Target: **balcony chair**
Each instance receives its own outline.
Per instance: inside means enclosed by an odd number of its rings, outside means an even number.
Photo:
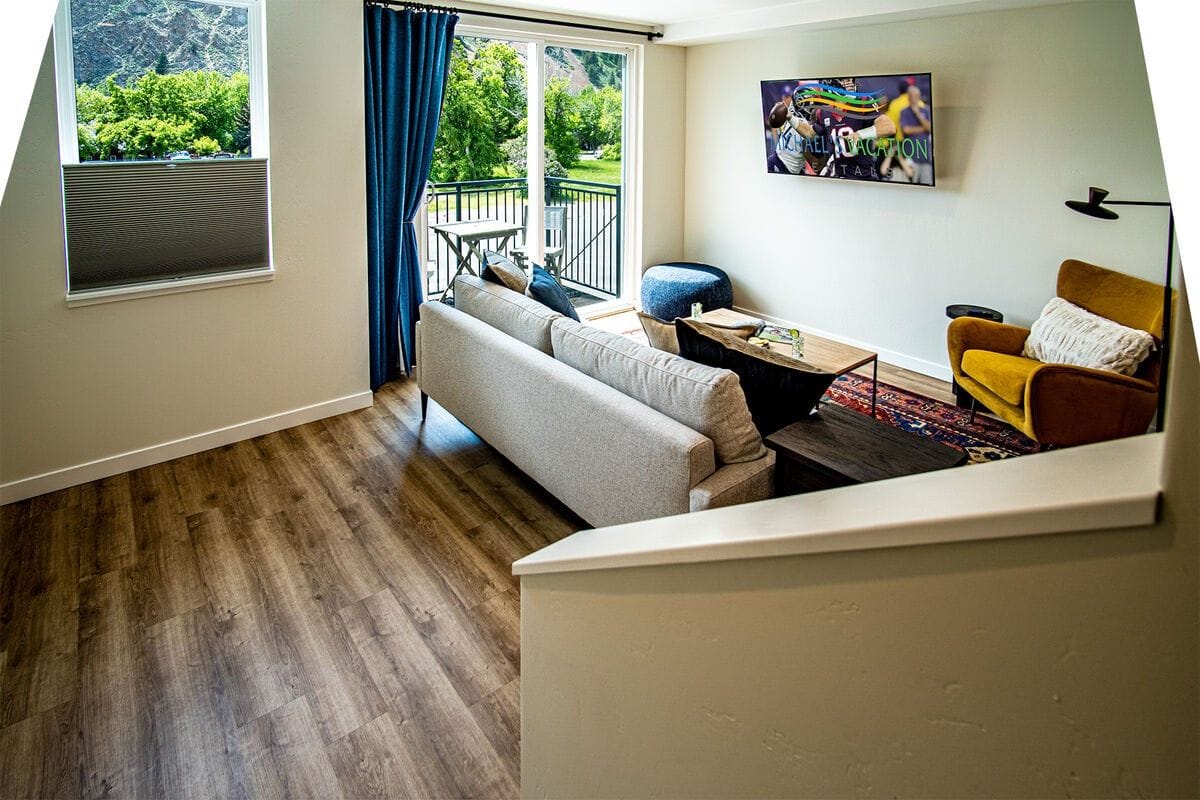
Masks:
[[[1042,445],[1064,446],[1090,443],[1145,433],[1155,413],[1158,399],[1160,364],[1156,348],[1133,376],[1063,364],[1050,364],[1023,357],[1022,353],[1029,329],[964,316],[951,322],[947,335],[950,364],[957,383],[977,402]],[[1067,301],[1124,326],[1149,332],[1157,342],[1162,342],[1163,286],[1079,261],[1063,261],[1057,277],[1057,295]]]
[[[563,206],[546,206],[544,210],[544,220],[545,240],[544,257],[546,269],[552,273],[556,279],[561,280],[560,274],[562,257],[565,250],[566,232],[566,218],[567,208]],[[522,225],[522,243],[513,248],[513,256],[515,261],[524,268],[534,248],[527,243],[526,234],[528,227],[528,206],[523,210]]]

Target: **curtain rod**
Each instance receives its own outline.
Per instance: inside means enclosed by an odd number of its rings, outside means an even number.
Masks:
[[[554,20],[527,16],[486,11],[462,10],[451,7],[432,5],[406,0],[364,0],[364,5],[394,6],[419,11],[437,11],[451,13],[527,22],[598,31],[644,36],[651,42],[662,37],[663,33],[583,23]]]

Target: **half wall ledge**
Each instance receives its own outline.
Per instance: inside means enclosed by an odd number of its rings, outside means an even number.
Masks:
[[[1148,526],[1156,523],[1162,490],[1163,434],[1157,433],[1104,443],[1042,453],[989,463],[689,514],[578,532],[514,562],[512,569],[517,576],[578,571],[813,554]]]

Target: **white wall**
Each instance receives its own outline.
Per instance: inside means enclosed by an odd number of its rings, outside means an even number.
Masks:
[[[837,553],[522,576],[522,789],[524,797],[1195,797],[1200,784],[1197,520],[1200,515],[1200,365],[1187,319],[1179,327],[1166,429],[1163,500],[1158,524],[1139,528]],[[744,508],[770,531],[770,501]],[[984,522],[965,521],[961,535],[969,538]]]
[[[944,306],[961,301],[1000,309],[1010,322],[1029,323],[1053,293],[1056,268],[1065,257],[1077,257],[1161,282],[1166,220],[1160,209],[1122,211],[1121,222],[1103,223],[1065,210],[1064,199],[1085,197],[1089,183],[1110,188],[1114,197],[1165,199],[1166,189],[1133,4],[1105,1],[773,36],[688,48],[685,249],[687,257],[724,266],[732,277],[737,305],[879,349],[885,360],[947,378]],[[857,184],[767,174],[764,163],[759,81],[825,75],[902,73],[908,71],[933,72],[937,188]]]
[[[267,4],[267,58],[270,99],[272,228],[276,278],[270,282],[75,308],[65,306],[62,215],[53,68],[49,49],[42,65],[0,215],[0,484],[8,484],[4,500],[68,484],[132,466],[125,458],[92,469],[25,484],[24,479],[318,404],[318,408],[263,424],[234,438],[342,410],[350,404],[369,404],[366,334],[365,205],[361,3],[273,0]],[[192,442],[199,450],[218,442],[210,437]],[[151,462],[178,449],[142,455]]]
[[[687,49],[659,44],[647,44],[644,49],[644,77],[642,103],[644,150],[641,162],[642,172],[640,180],[643,192],[642,266],[680,259],[683,253],[684,207],[683,203],[685,166],[683,136],[685,112],[685,97]]]

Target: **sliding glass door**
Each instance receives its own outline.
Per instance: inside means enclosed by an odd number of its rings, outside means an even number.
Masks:
[[[447,93],[430,178],[427,251],[427,296],[437,297],[447,288],[468,245],[453,233],[467,229],[450,223],[477,221],[470,235],[485,234],[476,247],[500,250],[528,268],[535,263],[555,274],[578,308],[619,301],[627,294],[625,221],[628,193],[624,155],[628,125],[627,92],[630,52],[622,49],[528,38],[503,38],[473,31],[456,38]]]
[[[488,37],[459,35],[454,42],[446,92],[429,179],[427,211],[427,297],[437,298],[448,288],[463,254],[469,253],[470,242],[454,231],[456,222],[493,221],[498,232],[508,225],[524,226],[526,210],[526,164],[528,101],[527,65],[529,46],[526,42]],[[498,236],[477,241],[477,246],[512,250],[524,235]]]
[[[578,308],[621,297],[623,273],[622,209],[625,190],[622,155],[624,142],[626,54],[604,50],[546,46],[544,54],[544,190],[545,264],[555,271]]]

